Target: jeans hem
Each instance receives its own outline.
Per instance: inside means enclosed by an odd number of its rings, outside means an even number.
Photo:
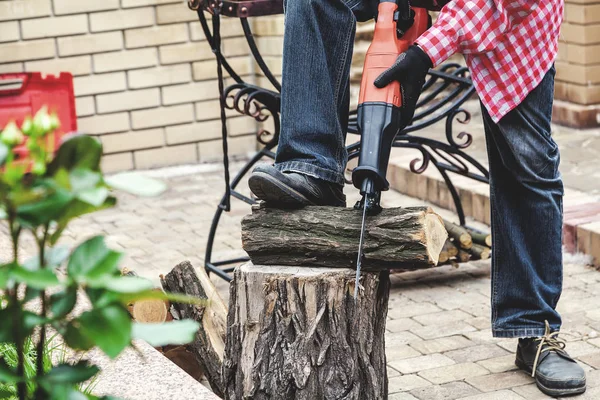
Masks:
[[[518,328],[504,329],[493,328],[492,333],[493,337],[502,338],[516,338],[537,337],[542,337],[545,333],[545,328],[541,327],[537,328],[531,327],[522,327]],[[551,326],[551,332],[559,331],[560,327]]]
[[[280,163],[275,163],[273,166],[282,172],[295,172],[304,174],[315,178],[320,179],[340,185],[344,185],[345,181],[344,176],[338,173],[338,172],[319,167],[309,163],[298,161],[287,161]]]

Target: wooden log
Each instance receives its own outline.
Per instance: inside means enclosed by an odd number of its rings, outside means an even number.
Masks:
[[[286,400],[305,399],[387,399],[387,380],[385,346],[385,327],[390,285],[388,271],[362,273],[362,289],[356,302],[353,298],[356,271],[352,269],[254,265],[250,262],[236,268],[230,290],[227,339],[223,372],[226,399]]]
[[[456,258],[459,263],[463,263],[467,262],[471,259],[471,255],[469,252],[462,249],[459,249],[458,254]]]
[[[445,251],[448,253],[449,257],[456,257],[458,254],[458,248],[454,245],[450,239],[447,239],[444,245],[443,251]]]
[[[492,239],[491,234],[483,232],[477,231],[471,228],[468,228],[467,231],[471,236],[474,244],[475,243],[483,246],[492,247]]]
[[[453,238],[456,244],[460,247],[467,250],[471,248],[472,242],[472,236],[468,233],[466,229],[461,226],[448,221],[444,220],[444,225],[447,231],[449,236]]]
[[[444,247],[440,253],[438,260],[438,264],[436,265],[442,265],[447,262],[450,258],[448,251],[447,251]]]
[[[318,266],[341,268],[355,268],[362,217],[361,212],[350,208],[322,207],[308,207],[298,210],[284,210],[254,207],[251,215],[246,216],[242,222],[242,245],[254,263],[264,265]],[[364,257],[362,265],[365,270],[379,270],[391,268],[414,269],[437,265],[439,255],[447,236],[442,219],[428,207],[386,208],[379,214],[367,217],[364,247]]]
[[[201,326],[190,346],[198,363],[202,368],[215,394],[222,397],[224,392],[222,382],[222,366],[226,331],[227,311],[226,306],[203,268],[196,270],[187,260],[178,265],[165,276],[161,276],[161,283],[165,291],[173,293],[182,293],[202,299],[208,300],[206,305],[197,305],[174,303],[173,307],[180,319],[192,319],[199,322]]]
[[[469,251],[472,255],[473,256],[472,258],[476,260],[483,259],[481,260],[489,259],[491,253],[491,249],[485,246],[482,246],[478,244],[473,244],[473,245]]]

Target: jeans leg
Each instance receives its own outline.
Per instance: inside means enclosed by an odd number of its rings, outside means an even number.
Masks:
[[[558,147],[552,138],[550,125],[555,72],[553,67],[534,91],[516,108],[495,124],[482,105],[490,167],[490,192],[493,247],[492,258],[492,329],[494,337],[531,337],[544,335],[544,320],[548,321],[552,330],[559,330],[562,319],[555,309],[562,290],[562,207],[563,185],[558,168],[560,160]]]
[[[281,131],[275,164],[278,170],[299,172],[339,184],[344,184],[344,171],[347,160],[345,141],[348,117],[349,76],[356,25],[353,9],[360,6],[362,0],[303,0],[285,2],[285,20],[281,104]]]

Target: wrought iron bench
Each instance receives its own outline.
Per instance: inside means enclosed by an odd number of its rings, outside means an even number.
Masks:
[[[205,256],[205,267],[208,273],[212,272],[226,280],[231,280],[229,273],[235,269],[232,265],[247,261],[247,257],[216,261],[212,260],[213,245],[222,213],[229,210],[229,197],[234,197],[248,204],[254,204],[254,200],[238,192],[236,188],[253,166],[263,158],[275,159],[273,150],[278,142],[280,127],[279,118],[281,85],[267,66],[260,53],[253,36],[248,18],[283,13],[283,0],[189,0],[188,6],[197,13],[204,33],[217,61],[222,110],[221,117],[225,119],[224,108],[235,110],[260,122],[272,118],[273,131],[260,130],[257,135],[257,140],[263,147],[250,158],[233,179],[229,178],[227,154],[227,137],[225,129],[223,135],[226,192],[218,205],[210,228]],[[465,225],[465,216],[459,195],[452,181],[450,172],[489,184],[489,174],[487,169],[463,151],[472,144],[472,135],[463,131],[454,136],[453,127],[454,120],[466,125],[470,119],[470,113],[461,106],[475,92],[467,68],[459,64],[449,63],[429,72],[412,124],[397,134],[393,147],[417,149],[422,157],[414,159],[410,164],[411,171],[418,174],[423,173],[432,163],[442,176],[452,196],[461,224]],[[245,82],[235,71],[220,52],[220,16],[235,17],[240,19],[242,29],[252,55],[261,71],[277,91],[273,91]],[[434,124],[445,120],[446,142],[427,137],[424,130]],[[347,147],[349,161],[359,156],[360,144],[358,140]],[[348,133],[357,134],[356,110],[350,112]],[[224,88],[222,68],[236,83]],[[209,24],[205,12],[212,14],[212,30]]]

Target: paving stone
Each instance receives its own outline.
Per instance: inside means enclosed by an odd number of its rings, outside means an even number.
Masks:
[[[414,374],[404,375],[389,378],[388,387],[388,393],[394,393],[404,391],[409,391],[413,389],[428,386],[432,384],[424,379]]]
[[[485,360],[479,361],[477,363],[488,370],[493,373],[497,373],[514,370],[518,369],[515,363],[515,354],[510,354],[505,356],[497,357]]]
[[[424,370],[455,364],[455,362],[450,358],[440,354],[431,354],[418,357],[395,361],[390,361],[389,365],[403,374],[408,374]]]
[[[510,354],[505,349],[493,344],[488,345],[479,345],[451,351],[444,353],[445,356],[449,357],[458,363],[470,362],[474,362],[488,359]]]
[[[585,393],[582,394],[575,397],[578,400],[596,400],[600,399],[600,387],[594,387],[592,388],[588,388]]]
[[[509,371],[511,372],[506,372],[489,375],[475,377],[467,379],[467,382],[482,392],[491,392],[523,385],[530,383],[533,379],[522,371]]]
[[[396,345],[390,346],[388,345],[387,336],[386,337],[386,357],[388,361],[395,360],[401,360],[407,358],[413,358],[421,355],[420,352],[407,345]]]
[[[411,332],[424,339],[432,339],[449,336],[452,336],[469,332],[472,332],[476,330],[475,328],[463,322],[451,322],[449,323],[436,325],[434,326],[423,326],[425,327],[411,329]]]
[[[577,357],[579,361],[580,361],[596,369],[600,369],[600,352],[590,354],[586,355]]]
[[[400,345],[412,343],[422,341],[422,339],[412,333],[407,331],[402,331],[404,332],[390,333],[386,335],[386,348],[395,346]]]
[[[400,332],[410,330],[410,329],[422,327],[422,325],[414,320],[410,318],[402,318],[398,319],[388,319],[386,325],[386,329],[391,332]]]
[[[417,398],[408,393],[404,392],[397,392],[399,393],[394,393],[389,395],[388,398],[388,400],[416,400]]]
[[[415,397],[421,400],[453,400],[480,393],[479,391],[465,382],[459,381],[461,382],[452,382],[440,385],[434,385],[422,388],[412,390],[410,393]]]
[[[512,392],[513,391],[528,400],[540,400],[553,399],[553,397],[548,396],[539,390],[536,384],[532,382],[532,384],[525,385],[512,388]]]
[[[466,323],[474,327],[479,330],[485,329],[489,329],[491,324],[491,322],[489,316],[483,317],[479,316],[481,317],[470,318],[465,320]]]
[[[447,351],[458,349],[466,347],[473,346],[474,343],[462,336],[452,336],[430,340],[414,342],[409,346],[423,354],[441,353]]]
[[[588,388],[593,387],[600,387],[600,370],[594,370],[590,371],[586,371],[586,381]]]
[[[489,373],[486,369],[474,363],[462,363],[423,371],[418,373],[418,375],[435,384],[440,384],[462,380],[472,377],[485,375]]]
[[[416,315],[421,315],[429,313],[438,312],[442,310],[440,308],[430,303],[422,302],[424,303],[414,303],[409,306],[399,307],[393,307],[388,310],[388,316],[393,319],[407,318],[412,317]]]
[[[445,311],[416,316],[412,318],[423,325],[431,325],[448,324],[454,322],[459,322],[468,319],[470,315],[460,310],[453,310],[449,311]]]
[[[480,394],[463,398],[463,400],[522,400],[525,398],[512,391],[508,390],[502,390],[500,391]]]

